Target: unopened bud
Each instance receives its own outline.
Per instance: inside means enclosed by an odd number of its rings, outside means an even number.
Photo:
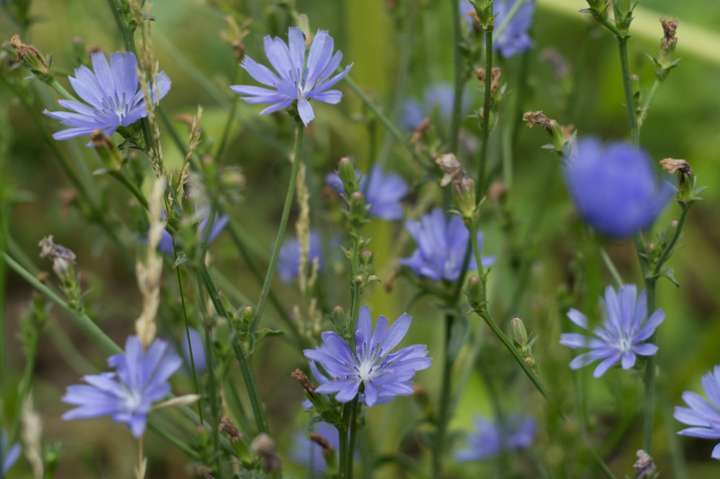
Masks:
[[[491,79],[490,90],[493,95],[499,90],[501,83],[502,74],[502,70],[498,67],[493,67],[491,71]],[[486,79],[486,70],[483,68],[475,68],[475,74],[480,83],[484,83]]]
[[[476,310],[485,307],[485,287],[484,283],[480,277],[474,274],[468,278],[466,294],[471,307]]]
[[[261,433],[251,442],[251,451],[262,459],[264,472],[271,472],[278,471],[281,466],[281,462],[276,452],[276,446],[274,441],[267,433]]]
[[[476,210],[475,182],[472,178],[465,176],[459,181],[453,183],[453,192],[456,205],[461,215],[466,222],[474,221]]]
[[[96,129],[91,136],[91,143],[98,153],[106,167],[111,170],[119,170],[122,166],[123,161],[119,152],[110,138],[99,129]]]
[[[349,157],[342,157],[338,166],[338,174],[343,184],[344,191],[346,195],[350,196],[359,191],[359,187],[357,173],[352,162]]]
[[[309,378],[304,372],[299,369],[295,369],[291,374],[291,377],[298,381],[303,388],[307,394],[311,395],[315,393],[315,387],[312,383]]]
[[[361,260],[366,264],[370,263],[373,257],[373,252],[367,249],[364,249],[361,253]]]
[[[431,121],[429,117],[425,117],[415,129],[410,139],[410,143],[414,145],[420,141],[429,129],[431,125]]]
[[[518,347],[523,348],[527,346],[528,342],[528,334],[526,328],[522,319],[518,317],[514,317],[511,321],[511,326],[512,336],[514,341]]]

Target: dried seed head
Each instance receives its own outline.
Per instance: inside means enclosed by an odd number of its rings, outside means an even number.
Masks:
[[[60,279],[65,279],[76,261],[76,256],[73,251],[61,245],[54,243],[53,236],[49,235],[41,240],[38,244],[40,248],[40,257],[50,259],[53,263],[53,270]]]
[[[663,52],[668,53],[672,52],[675,48],[678,40],[676,36],[678,25],[678,21],[673,19],[659,19],[663,30],[663,38],[661,42],[661,48]]]
[[[557,122],[549,117],[542,111],[531,111],[523,114],[523,121],[531,128],[539,126],[545,129],[548,133],[552,134],[555,126]]]
[[[506,185],[501,181],[494,181],[490,186],[488,192],[488,198],[491,202],[496,203],[502,202],[505,198],[508,190]]]
[[[304,372],[299,369],[295,369],[291,374],[291,377],[298,381],[306,392],[306,393],[310,394],[314,394],[316,388],[312,383],[309,378]]]
[[[679,173],[685,176],[691,176],[692,172],[691,168],[689,164],[686,160],[669,158],[666,158],[662,160],[661,159],[660,164],[663,169],[670,174],[674,174]]]
[[[223,416],[220,422],[220,430],[225,434],[226,434],[232,443],[237,443],[243,438],[242,434],[234,424],[230,418],[226,416]]]
[[[261,433],[251,442],[251,450],[262,459],[265,472],[271,472],[278,471],[281,466],[281,462],[276,452],[276,446],[274,441],[267,433]]]
[[[323,454],[328,455],[326,454],[331,454],[334,450],[328,439],[320,434],[312,431],[309,435],[309,439],[313,442],[321,447],[323,451]]]
[[[429,117],[425,117],[416,128],[413,133],[410,140],[410,144],[416,144],[420,141],[430,128],[431,124],[431,121]]]
[[[656,466],[652,457],[645,451],[641,449],[636,452],[637,459],[633,466],[636,472],[636,479],[650,479],[654,477],[657,471]]]
[[[45,56],[36,48],[32,45],[23,43],[19,35],[16,34],[11,37],[9,43],[16,53],[18,61],[22,63],[43,81],[47,81],[51,79],[50,68],[51,62],[49,58]]]

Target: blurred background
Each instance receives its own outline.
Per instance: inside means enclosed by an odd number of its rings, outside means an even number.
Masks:
[[[455,376],[460,394],[452,425],[458,449],[475,416],[490,416],[493,388],[507,411],[533,415],[540,426],[533,447],[501,472],[493,461],[450,467],[447,477],[536,477],[533,464],[542,463],[551,477],[599,477],[576,441],[583,429],[619,477],[630,474],[641,437],[641,373],[613,370],[601,380],[592,379],[591,370],[570,373],[571,353],[558,344],[560,332],[570,328],[563,314],[570,305],[598,317],[597,300],[610,278],[600,259],[599,246],[605,246],[628,283],[640,280],[632,242],[609,242],[591,235],[575,214],[563,181],[558,157],[540,147],[549,141],[542,130],[518,127],[513,179],[506,203],[515,224],[509,238],[499,207],[490,205],[483,220],[487,253],[499,257],[491,279],[492,306],[501,321],[520,315],[536,339],[534,349],[538,367],[557,400],[548,406],[517,373],[515,364],[474,316],[469,319],[469,345],[462,350]],[[676,437],[672,409],[685,389],[699,390],[699,377],[720,362],[720,222],[718,218],[720,179],[720,5],[712,0],[641,0],[631,43],[631,65],[642,93],[654,80],[654,67],[646,54],[656,54],[662,34],[658,16],[677,18],[680,64],[660,87],[642,131],[642,145],[656,161],[668,157],[688,159],[706,192],[692,211],[680,245],[670,262],[680,286],[660,280],[657,303],[668,315],[658,334],[660,378],[654,454],[663,477],[714,478],[720,469],[709,457],[713,442]],[[193,115],[201,104],[204,130],[210,141],[219,141],[229,109],[238,108],[221,165],[229,171],[241,170],[244,180],[232,215],[250,240],[257,260],[265,268],[287,181],[287,160],[292,124],[288,116],[258,117],[259,109],[237,101],[227,85],[248,82],[223,34],[230,14],[249,31],[243,42],[247,53],[261,60],[262,37],[269,32],[284,36],[289,19],[285,2],[270,0],[154,0],[154,52],[174,85],[161,104],[181,133],[188,132],[178,115]],[[88,307],[100,326],[119,343],[130,333],[140,309],[132,249],[120,250],[73,205],[73,190],[33,117],[8,88],[0,87],[0,183],[12,199],[4,216],[10,242],[43,272],[51,267],[38,257],[38,240],[49,234],[76,253]],[[500,62],[509,89],[503,112],[542,110],[563,124],[573,124],[581,135],[619,141],[628,135],[616,43],[578,11],[585,5],[581,0],[539,0],[532,30],[535,45],[527,55]],[[399,120],[402,102],[422,97],[427,86],[452,80],[452,27],[448,0],[296,0],[295,8],[308,16],[311,29],[329,29],[359,85]],[[136,455],[132,438],[123,427],[106,420],[63,423],[60,398],[65,388],[104,363],[102,355],[59,309],[42,306],[49,316],[35,367],[34,395],[47,443],[60,443],[57,478],[85,477],[130,478]],[[320,106],[303,151],[308,164],[313,226],[328,238],[341,233],[337,199],[323,187],[324,178],[346,154],[366,166],[373,155],[387,155],[387,165],[414,185],[422,180],[403,149],[389,141],[379,122],[368,127],[365,107],[346,87],[340,107]],[[119,51],[123,45],[107,3],[99,0],[32,0],[33,25],[22,39],[52,56],[55,71],[71,73],[88,47]],[[261,390],[288,477],[308,477],[289,457],[297,434],[307,429],[308,416],[301,411],[302,392],[289,373],[306,362],[281,339],[268,339],[254,358]],[[434,403],[439,381],[443,312],[433,300],[414,298],[413,285],[400,276],[391,289],[378,285],[367,295],[373,312],[393,319],[406,310],[415,318],[408,342],[427,342],[436,362],[417,379]],[[376,458],[402,451],[422,473],[429,470],[423,442],[422,398],[406,398],[372,409],[361,441]],[[0,267],[0,312],[5,318],[6,367],[1,371],[6,416],[18,409],[11,396],[26,366],[18,338],[35,294],[22,278]],[[130,245],[141,236],[142,213],[114,182],[91,173],[100,167],[97,157],[79,140],[56,144],[113,217],[123,225],[122,241]],[[413,244],[403,240],[401,223],[374,221],[366,227],[380,280],[390,281],[397,257],[409,256]],[[225,233],[211,246],[212,262],[233,290],[255,299],[260,288]],[[181,452],[151,433],[147,441],[151,478],[192,477],[193,471]],[[323,280],[325,304],[348,306],[347,272],[329,251]],[[160,314],[161,334],[179,339],[177,298],[169,280]],[[478,119],[468,116],[464,122],[462,161],[470,162],[477,145]],[[295,286],[277,282],[274,290],[288,310],[301,301]],[[389,463],[377,470],[378,477],[405,477],[412,468]],[[169,166],[181,164],[181,156],[163,129],[164,150]],[[31,105],[34,110],[56,109],[53,92],[38,84],[44,104]],[[499,161],[503,141],[496,128],[490,140],[491,164]],[[0,38],[7,39],[19,29],[6,14],[0,17]],[[479,108],[480,84],[474,79],[467,83],[473,109]],[[678,215],[679,209],[671,203],[657,225],[662,230]],[[191,392],[190,377],[179,373],[174,390]],[[518,243],[527,268],[512,264],[513,241]],[[24,459],[8,477],[33,477]],[[566,424],[557,420],[557,409],[571,418]],[[525,86],[517,80],[525,67],[528,73]],[[51,132],[59,125],[43,122]],[[226,292],[240,306],[243,300]]]

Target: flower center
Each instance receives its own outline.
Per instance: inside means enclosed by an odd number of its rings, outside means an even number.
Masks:
[[[619,340],[619,342],[618,346],[621,352],[629,352],[632,348],[632,341],[629,339],[624,337]]]
[[[375,374],[373,361],[368,360],[364,360],[360,362],[357,368],[357,373],[360,378],[363,382],[367,382],[373,378]]]
[[[141,404],[142,400],[141,396],[139,392],[127,389],[124,401],[124,405],[127,409],[131,411],[135,411]]]

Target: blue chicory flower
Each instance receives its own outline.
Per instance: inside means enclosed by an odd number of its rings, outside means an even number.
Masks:
[[[376,217],[390,221],[402,219],[403,211],[401,201],[408,191],[407,183],[398,174],[386,173],[380,167],[375,166],[367,177],[358,171],[355,172],[360,186],[360,190],[364,195],[369,208],[369,213]],[[326,183],[339,193],[343,194],[345,190],[337,172],[333,172],[326,176]]]
[[[360,400],[369,407],[379,403],[385,403],[397,396],[413,394],[412,381],[416,372],[430,367],[431,363],[426,345],[413,345],[391,352],[404,338],[411,324],[411,317],[406,314],[401,315],[390,327],[385,317],[380,316],[373,331],[370,310],[366,307],[362,307],[359,314],[358,328],[355,334],[354,348],[335,332],[329,331],[321,333],[322,343],[318,348],[304,350],[305,357],[319,365],[327,376],[315,390],[320,393],[335,395],[336,400],[343,403],[351,402],[360,392]]]
[[[75,70],[75,75],[68,78],[73,89],[85,103],[61,98],[57,103],[71,111],[43,112],[48,116],[61,122],[69,127],[52,135],[55,140],[65,140],[80,136],[90,135],[96,130],[100,130],[109,137],[120,127],[127,127],[148,115],[144,96],[137,73],[137,59],[133,53],[125,52],[117,52],[112,55],[109,62],[102,52],[92,53],[91,60],[93,71],[83,64]],[[153,98],[156,104],[167,94],[171,86],[171,81],[164,72],[160,72],[155,79],[156,84]]]
[[[266,87],[247,85],[235,85],[231,88],[250,104],[270,104],[260,113],[264,115],[288,108],[296,101],[299,116],[306,126],[316,117],[309,101],[313,100],[329,104],[338,104],[342,98],[342,91],[330,89],[348,74],[353,65],[349,65],[333,76],[340,65],[343,56],[340,51],[333,53],[335,40],[325,31],[319,30],[314,37],[306,60],[305,53],[305,36],[298,27],[290,27],[288,33],[288,43],[277,37],[265,36],[264,41],[265,53],[275,72],[257,62],[246,54],[240,66],[254,79]]]
[[[528,50],[533,44],[528,32],[531,26],[535,7],[535,0],[529,0],[522,5],[505,26],[493,40],[493,46],[503,57],[508,58]],[[493,11],[496,32],[501,28],[517,0],[493,0]],[[473,22],[472,13],[476,10],[468,0],[460,0],[461,11],[469,27],[472,28]]]
[[[675,419],[691,427],[681,430],[678,434],[686,436],[715,440],[720,440],[720,364],[702,377],[701,383],[707,399],[694,392],[686,391],[682,396],[684,401],[690,407],[676,407],[674,413]],[[714,446],[711,455],[713,459],[720,460],[720,442]]]
[[[294,461],[306,467],[312,473],[312,477],[319,477],[326,470],[327,464],[321,447],[309,439],[307,433],[300,433],[295,437],[294,446],[291,455]],[[332,425],[326,422],[321,421],[314,424],[312,430],[315,433],[320,435],[327,440],[330,445],[337,451],[339,448],[339,434],[337,429]]]
[[[528,417],[513,416],[506,418],[506,424],[502,425],[496,422],[492,422],[484,418],[476,418],[475,423],[475,430],[467,437],[467,446],[456,454],[456,459],[461,462],[479,461],[494,457],[505,451],[516,451],[530,447],[536,432],[536,424],[535,419]]]
[[[69,386],[62,400],[66,403],[78,406],[62,415],[64,420],[87,419],[110,415],[115,422],[127,424],[134,437],[138,438],[143,435],[146,427],[147,417],[154,403],[167,397],[171,391],[169,379],[183,363],[167,342],[157,338],[145,351],[138,337],[132,336],[127,339],[124,352],[110,357],[107,364],[116,371],[92,375],[88,375],[83,378],[87,384]]]
[[[227,225],[229,221],[229,215],[223,215],[215,217],[209,232],[207,231],[210,214],[206,216],[205,215],[198,225],[198,234],[203,241],[207,235],[207,243],[210,244],[220,235]],[[158,248],[163,254],[172,255],[174,251],[174,241],[172,235],[165,229],[162,233],[158,244]]]
[[[637,147],[626,143],[613,143],[605,145],[593,138],[580,140],[571,146],[564,162],[564,172],[567,185],[577,209],[585,221],[597,231],[607,236],[620,239],[630,237],[643,230],[650,228],[673,195],[675,188],[667,181],[659,181],[652,167],[650,159],[646,153]]]
[[[297,278],[299,272],[300,258],[300,244],[297,238],[290,238],[285,241],[282,246],[279,253],[277,270],[280,277],[283,282],[288,283]],[[316,260],[318,263],[318,269],[322,269],[322,248],[320,236],[315,232],[311,231],[309,240],[308,263],[311,264]]]
[[[11,444],[5,431],[2,431],[0,435],[0,465],[2,468],[2,476],[8,473],[20,456],[21,449],[19,444]]]
[[[592,330],[590,338],[583,334],[573,333],[562,334],[560,343],[572,349],[588,349],[588,351],[575,357],[570,364],[571,369],[578,369],[596,361],[602,360],[594,371],[594,377],[600,377],[612,366],[619,362],[624,370],[634,367],[638,355],[643,356],[654,356],[659,347],[649,342],[658,326],[664,321],[665,315],[662,309],[657,309],[648,318],[647,303],[647,295],[644,290],[638,297],[636,285],[623,285],[616,290],[610,286],[606,288],[604,298],[601,302],[604,318],[603,324]],[[575,308],[567,312],[567,318],[582,329],[589,330],[587,317]]]
[[[401,259],[400,263],[410,268],[418,275],[434,280],[441,280],[456,281],[460,275],[468,246],[469,232],[462,219],[458,216],[446,217],[445,213],[439,208],[435,208],[431,213],[425,215],[418,221],[411,220],[406,223],[406,229],[415,240],[417,244],[417,248],[410,257]],[[482,262],[486,268],[495,262],[493,257],[483,257]],[[484,239],[482,233],[478,233],[477,239],[481,250]],[[472,255],[467,268],[474,270],[476,264]]]
[[[415,100],[409,100],[405,102],[403,106],[402,123],[405,128],[409,130],[415,130],[426,117],[430,117],[436,110],[439,115],[439,119],[445,123],[449,123],[452,115],[454,100],[454,88],[448,82],[439,82],[427,88],[422,102]],[[463,115],[467,113],[472,103],[472,96],[467,92],[464,93],[462,107]]]
[[[188,370],[191,370],[194,363],[195,371],[199,374],[203,374],[206,369],[206,356],[203,338],[199,331],[193,328],[189,328],[187,334],[183,334],[181,341],[183,353]],[[188,336],[189,334],[190,344],[188,344]]]

